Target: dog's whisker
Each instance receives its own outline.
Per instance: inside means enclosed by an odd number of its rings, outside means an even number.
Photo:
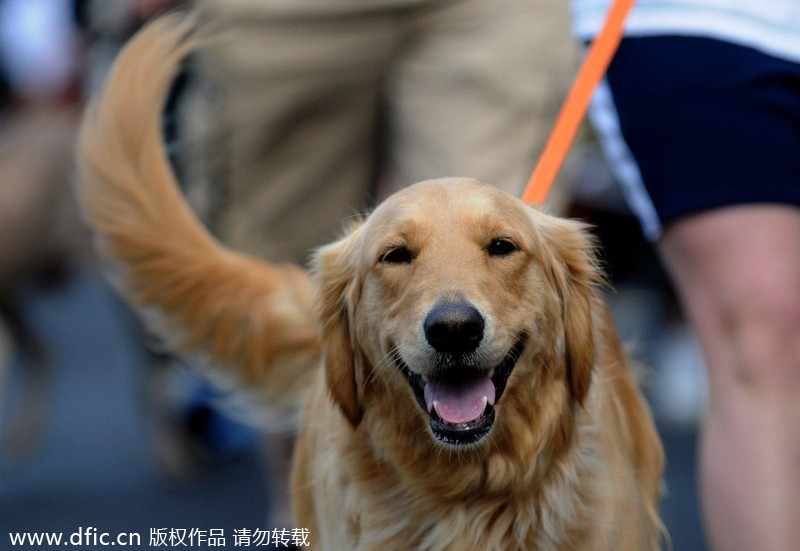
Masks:
[[[385,373],[389,371],[390,366],[396,362],[399,358],[399,352],[396,347],[392,347],[392,349],[385,355],[373,366],[363,384],[362,387],[365,388]]]
[[[551,380],[555,380],[555,374],[553,369],[549,362],[544,362],[543,366],[545,370],[549,376]]]

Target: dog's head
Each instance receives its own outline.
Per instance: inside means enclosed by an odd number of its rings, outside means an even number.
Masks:
[[[411,431],[424,427],[435,442],[459,448],[483,444],[494,431],[531,421],[544,393],[556,393],[561,404],[581,404],[588,391],[595,354],[592,313],[598,276],[591,242],[580,224],[546,215],[493,187],[465,178],[421,182],[392,196],[343,239],[318,251],[315,259],[328,387],[333,399],[354,427],[371,411],[382,411]]]

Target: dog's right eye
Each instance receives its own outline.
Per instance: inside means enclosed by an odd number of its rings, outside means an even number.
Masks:
[[[488,253],[492,256],[507,256],[519,250],[518,246],[511,240],[504,238],[498,238],[491,241],[487,248]]]
[[[380,258],[380,262],[398,264],[404,264],[411,263],[413,256],[410,250],[404,247],[397,247],[388,251]]]

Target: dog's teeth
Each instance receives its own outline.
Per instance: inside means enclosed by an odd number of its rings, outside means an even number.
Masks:
[[[442,419],[442,417],[439,410],[439,405],[438,401],[434,400],[432,403],[432,409],[435,410],[436,413],[439,418]]]
[[[485,412],[488,402],[488,398],[487,396],[483,396],[482,401],[483,402],[482,413]]]

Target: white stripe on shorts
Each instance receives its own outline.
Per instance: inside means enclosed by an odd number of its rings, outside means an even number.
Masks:
[[[656,241],[660,235],[662,226],[651,199],[644,186],[638,165],[621,132],[618,115],[610,88],[606,80],[603,80],[597,88],[592,98],[589,108],[589,117],[598,135],[601,148],[610,170],[620,184],[629,207],[639,220],[645,238],[652,242]]]

